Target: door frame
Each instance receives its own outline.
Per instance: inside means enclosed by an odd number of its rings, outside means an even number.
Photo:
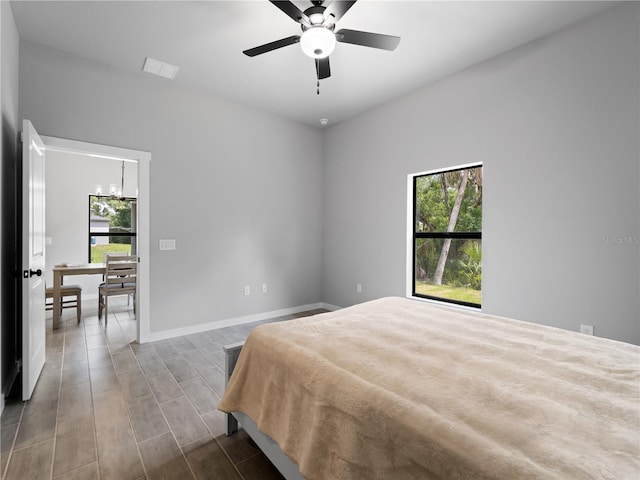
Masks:
[[[150,228],[149,215],[149,201],[150,197],[149,186],[149,175],[151,156],[150,152],[72,140],[55,137],[41,135],[46,150],[84,155],[89,157],[106,158],[117,160],[127,160],[136,161],[138,168],[138,200],[137,204],[138,212],[137,237],[138,255],[140,262],[138,268],[138,282],[136,298],[138,304],[137,315],[137,343],[144,343],[149,341],[150,325],[150,253],[149,232]]]

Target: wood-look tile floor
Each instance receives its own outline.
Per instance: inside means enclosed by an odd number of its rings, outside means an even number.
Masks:
[[[141,345],[134,343],[136,323],[125,301],[111,308],[106,330],[89,301],[83,302],[83,321],[77,325],[74,309],[64,310],[62,327],[54,333],[49,315],[47,326],[47,359],[32,398],[26,402],[9,398],[1,418],[1,479],[6,480],[259,480],[283,479],[243,430],[230,437],[224,436],[224,416],[216,408],[224,387],[224,345],[244,340],[250,330],[260,322],[210,331]],[[268,320],[277,321],[323,312],[319,310]]]

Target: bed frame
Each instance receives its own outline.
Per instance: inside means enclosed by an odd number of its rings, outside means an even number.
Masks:
[[[240,412],[233,412],[226,415],[225,435],[230,436],[238,430],[239,424],[245,430],[260,449],[287,480],[304,480],[297,465],[283,453],[278,444],[270,437],[259,431],[254,421],[246,415]],[[228,383],[239,357],[244,342],[239,342],[222,347],[225,354],[225,388]]]

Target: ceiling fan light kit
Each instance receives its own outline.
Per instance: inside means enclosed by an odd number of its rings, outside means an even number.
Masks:
[[[330,30],[323,26],[314,26],[304,31],[300,40],[300,44],[303,52],[308,56],[315,59],[326,58],[334,51],[336,44],[336,35]]]
[[[242,53],[251,57],[265,53],[296,43],[300,43],[303,52],[315,60],[317,82],[319,94],[319,80],[330,77],[329,55],[334,51],[337,42],[346,43],[391,51],[395,50],[400,41],[400,37],[360,31],[344,29],[334,32],[336,22],[355,4],[357,0],[349,1],[334,0],[324,7],[325,0],[311,0],[313,5],[303,12],[289,0],[270,0],[270,2],[299,24],[304,32],[300,35],[294,35],[246,50]]]

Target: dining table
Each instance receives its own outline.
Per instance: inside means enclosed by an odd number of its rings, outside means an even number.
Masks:
[[[60,329],[61,317],[61,304],[62,300],[61,291],[61,287],[64,283],[64,277],[76,275],[94,275],[99,274],[103,275],[107,272],[105,263],[87,263],[83,264],[77,263],[63,263],[54,266],[52,270],[53,274],[53,330]]]

